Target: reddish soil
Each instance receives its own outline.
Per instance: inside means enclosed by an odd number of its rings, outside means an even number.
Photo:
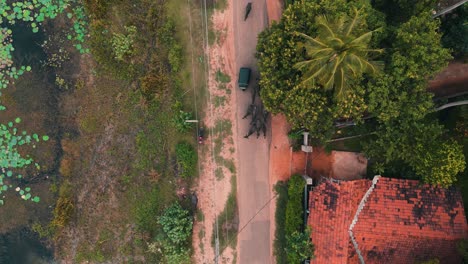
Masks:
[[[290,127],[283,115],[277,115],[272,117],[272,139],[270,151],[270,180],[273,186],[278,181],[282,181],[286,180],[293,174],[304,174],[306,165],[306,159],[308,160],[307,169],[307,174],[313,178],[318,179],[322,177],[330,177],[342,180],[350,180],[362,178],[366,173],[367,161],[362,154],[350,152],[334,151],[327,153],[320,147],[314,147],[313,152],[308,154],[301,151],[296,152],[292,152],[287,134]]]
[[[235,126],[235,96],[233,96],[235,77],[234,69],[233,43],[232,20],[233,16],[231,6],[229,2],[228,7],[223,11],[215,11],[211,19],[214,31],[220,33],[218,42],[209,47],[209,74],[207,104],[205,111],[206,115],[202,122],[208,127],[214,127],[217,121],[228,120],[233,126],[231,135],[223,139],[220,156],[224,159],[232,161],[237,169],[238,163],[236,152],[237,148],[236,143],[232,138],[237,138]],[[196,189],[198,196],[198,206],[204,216],[203,221],[195,221],[193,231],[193,246],[194,250],[193,259],[195,263],[213,263],[215,256],[215,251],[212,245],[212,239],[216,217],[224,210],[228,196],[231,191],[231,177],[235,177],[234,173],[228,170],[224,162],[214,160],[213,153],[215,136],[211,133],[205,141],[205,151],[198,151],[201,162],[199,183]],[[219,260],[223,263],[232,263],[236,253],[232,248],[228,247],[220,253]],[[220,89],[220,83],[216,81],[215,75],[218,70],[230,76],[232,81],[225,84],[226,89]],[[217,107],[212,103],[214,97],[225,98],[225,103]],[[216,178],[215,169],[222,169],[223,178]],[[213,129],[213,133],[220,132]]]

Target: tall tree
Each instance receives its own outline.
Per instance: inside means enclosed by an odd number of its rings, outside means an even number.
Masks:
[[[348,80],[360,78],[363,73],[375,73],[383,67],[383,62],[369,60],[370,56],[382,53],[383,49],[373,49],[369,48],[373,33],[379,29],[358,34],[363,25],[360,11],[354,8],[354,18],[344,15],[334,20],[330,20],[324,15],[317,16],[316,23],[318,28],[317,37],[313,38],[303,33],[295,32],[306,40],[298,43],[299,48],[304,49],[307,55],[305,59],[295,64],[294,67],[303,72],[302,83],[309,83],[314,80],[328,90],[334,89],[336,95],[339,100],[343,99],[349,86]]]
[[[260,34],[256,55],[259,60],[261,95],[265,107],[273,114],[283,113],[292,124],[294,128],[304,128],[309,131],[311,137],[323,142],[330,138],[334,131],[333,121],[337,119],[347,119],[352,118],[357,121],[366,110],[366,103],[364,98],[365,88],[363,84],[363,78],[348,79],[348,97],[338,103],[331,91],[323,89],[321,85],[317,82],[305,84],[301,81],[304,73],[294,67],[296,63],[306,60],[306,53],[298,51],[297,44],[306,40],[298,32],[315,38],[318,33],[318,27],[315,18],[324,14],[330,21],[334,21],[343,16],[349,16],[354,17],[354,9],[362,10],[360,14],[360,26],[354,28],[353,34],[359,36],[365,33],[385,26],[385,20],[380,12],[375,11],[367,1],[356,1],[336,0],[332,2],[328,1],[311,1],[301,0],[289,5],[283,14],[281,21],[273,25]],[[382,39],[382,32],[373,32],[370,47],[374,47]]]

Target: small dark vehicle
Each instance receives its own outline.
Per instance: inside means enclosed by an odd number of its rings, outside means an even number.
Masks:
[[[244,91],[246,90],[249,84],[250,77],[251,73],[251,69],[250,68],[242,67],[241,69],[240,67],[239,73],[238,84],[240,89]]]
[[[203,144],[204,136],[204,128],[200,127],[198,130],[198,134],[197,136],[198,142],[199,144]]]
[[[252,7],[252,3],[250,2],[249,2],[246,7],[245,15],[244,20],[245,21],[248,17],[248,16],[251,11]]]

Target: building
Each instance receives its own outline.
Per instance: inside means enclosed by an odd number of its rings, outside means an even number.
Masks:
[[[412,264],[436,258],[442,263],[460,263],[461,259],[456,249],[456,244],[460,239],[467,238],[467,224],[460,192],[456,188],[442,189],[411,180],[394,179],[375,176],[373,180],[335,181],[324,180],[310,192],[309,199],[310,214],[308,218],[308,224],[312,229],[311,237],[315,247],[315,258],[310,262],[315,264],[330,263],[336,264],[345,263],[385,263]]]

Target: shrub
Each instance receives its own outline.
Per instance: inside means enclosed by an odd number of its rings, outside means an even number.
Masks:
[[[195,175],[196,171],[197,161],[197,154],[193,146],[187,142],[181,142],[176,145],[176,158],[179,171],[179,175],[185,178],[191,177],[191,176]]]
[[[192,231],[193,223],[188,211],[182,208],[179,203],[175,203],[167,208],[163,213],[158,219],[158,223],[161,225],[168,242],[177,248],[187,244],[188,240],[191,235]],[[170,246],[164,246],[167,248]]]
[[[286,254],[286,246],[285,223],[285,216],[286,208],[288,200],[288,187],[286,182],[280,181],[275,186],[275,191],[277,195],[276,204],[276,208],[275,217],[276,225],[274,245],[274,253],[276,257],[276,263],[287,263]]]
[[[134,43],[137,31],[135,26],[128,26],[130,27],[125,26],[125,28],[126,34],[116,33],[113,34],[112,41],[112,45],[115,57],[117,60],[124,61],[125,58],[133,53],[134,46]]]
[[[173,121],[175,127],[178,132],[188,132],[191,127],[192,127],[192,123],[186,122],[188,120],[192,119],[192,114],[188,112],[183,111],[182,107],[182,103],[180,101],[176,101],[172,107],[175,114]]]
[[[305,232],[295,231],[287,236],[287,255],[288,263],[302,263],[303,260],[307,259],[314,258],[314,246],[312,243],[310,236],[311,232],[308,227]]]
[[[72,201],[69,197],[64,196],[60,196],[56,204],[56,206],[53,213],[54,214],[54,218],[51,222],[52,226],[59,227],[63,227],[67,224],[73,213],[74,209],[74,205]]]
[[[286,212],[285,227],[286,235],[290,235],[297,231],[301,231],[303,224],[303,206],[302,202],[303,192],[305,184],[303,178],[299,175],[293,175],[290,179],[288,183],[288,200],[286,208]]]

